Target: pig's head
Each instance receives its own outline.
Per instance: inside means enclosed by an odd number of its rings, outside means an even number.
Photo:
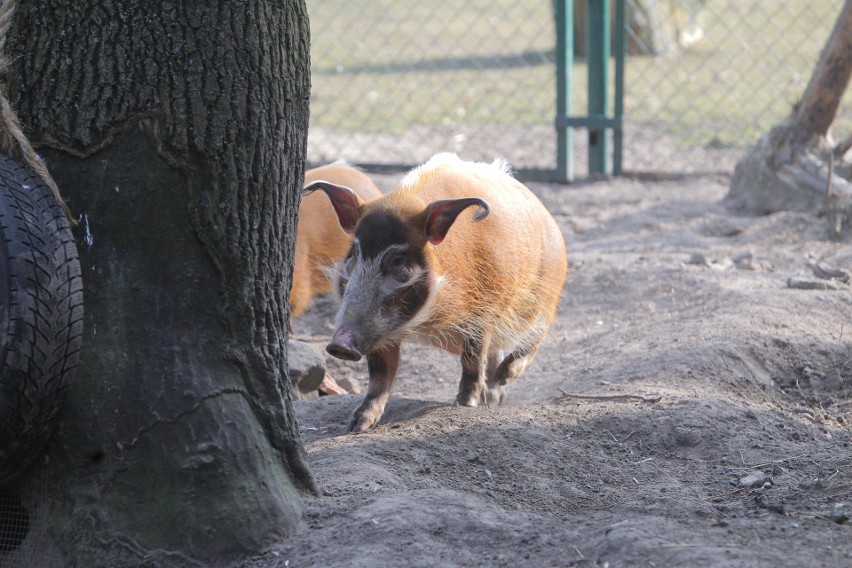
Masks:
[[[427,245],[440,245],[459,213],[473,205],[480,207],[473,220],[484,219],[489,213],[488,203],[477,197],[437,200],[424,207],[413,206],[403,214],[399,206],[389,207],[385,198],[371,202],[369,207],[349,188],[320,180],[305,187],[305,192],[323,190],[329,197],[344,231],[354,236],[353,244],[346,258],[335,266],[332,272],[334,288],[341,299],[335,323],[337,329],[326,349],[333,356],[348,360],[359,360],[362,356],[400,339],[405,332],[427,319],[440,284],[439,279],[431,272]]]

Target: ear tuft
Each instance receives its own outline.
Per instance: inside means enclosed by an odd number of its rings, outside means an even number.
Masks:
[[[486,202],[484,205],[479,205],[477,209],[474,213],[473,218],[474,221],[480,221],[487,217],[490,213],[490,209]]]
[[[434,201],[427,208],[425,230],[428,241],[434,245],[440,244],[445,238],[447,233],[459,214],[468,207],[476,205],[478,209],[473,216],[473,221],[479,221],[487,217],[490,211],[489,204],[480,198],[460,198],[458,199],[447,199]]]
[[[318,190],[322,190],[327,194],[336,213],[341,227],[348,234],[354,234],[356,224],[361,215],[361,211],[364,201],[351,189],[345,186],[335,184],[327,181],[320,180],[311,183],[303,188],[303,196]]]

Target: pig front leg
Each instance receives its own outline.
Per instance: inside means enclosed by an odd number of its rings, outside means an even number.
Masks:
[[[502,349],[489,354],[486,372],[487,379],[486,384],[486,388],[483,392],[482,402],[487,406],[492,407],[500,406],[505,398],[505,383],[501,384],[492,379],[497,373],[501,363],[504,359],[505,355]]]
[[[456,400],[456,405],[471,407],[475,407],[484,401],[484,395],[486,386],[487,338],[483,339],[476,338],[466,340],[461,356],[462,374],[459,386],[459,390]]]
[[[398,367],[400,355],[400,344],[392,344],[369,354],[367,358],[369,375],[369,383],[366,396],[364,400],[354,413],[348,425],[348,432],[362,433],[378,422],[383,414]]]

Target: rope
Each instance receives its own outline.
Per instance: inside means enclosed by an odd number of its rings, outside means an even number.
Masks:
[[[33,148],[23,131],[20,122],[11,105],[6,95],[7,87],[5,79],[11,66],[11,62],[4,53],[4,48],[16,6],[16,0],[5,0],[0,8],[0,80],[0,141],[0,151],[20,161],[24,161],[30,168],[38,174],[50,189],[72,226],[76,225],[68,207],[61,196],[58,186],[52,177],[43,161]]]

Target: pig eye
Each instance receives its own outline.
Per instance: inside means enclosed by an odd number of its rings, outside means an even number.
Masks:
[[[402,279],[407,279],[407,274],[400,274],[407,271],[407,261],[406,256],[403,252],[396,250],[390,250],[382,257],[380,267],[383,273],[388,274],[389,272],[404,278]]]

